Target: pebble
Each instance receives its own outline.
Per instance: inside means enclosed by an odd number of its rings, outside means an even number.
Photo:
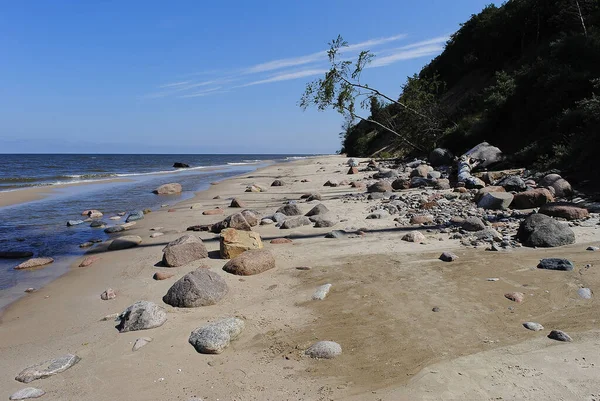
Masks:
[[[149,343],[153,341],[153,338],[149,337],[143,337],[136,339],[136,340],[132,348],[132,351],[136,351],[138,350]]]
[[[157,280],[164,280],[170,278],[174,276],[174,274],[169,272],[156,272],[153,276],[154,279]]]
[[[591,299],[592,297],[592,293],[591,289],[587,288],[581,288],[578,290],[578,294],[581,298],[586,299]]]
[[[121,216],[113,216],[108,218],[111,220],[119,220],[123,217]]]
[[[164,233],[160,232],[156,232],[152,234],[151,233],[150,237],[153,238],[159,237],[164,235]]]
[[[31,287],[29,288],[28,288],[23,292],[30,293],[31,293],[35,291],[35,288]]]
[[[513,292],[511,293],[506,293],[504,296],[508,299],[515,302],[520,303],[524,300],[524,294],[520,292]]]
[[[487,278],[487,281],[494,282],[499,281],[499,278]]]
[[[566,333],[560,330],[552,330],[548,336],[548,338],[564,342],[572,342],[572,338]]]
[[[534,322],[524,322],[523,325],[526,329],[534,331],[540,331],[544,329],[544,328],[541,324]]]
[[[432,312],[439,312],[440,310],[440,308],[438,307],[433,307],[432,310]]]
[[[160,226],[156,227],[150,228],[150,231],[159,231],[163,229],[165,227]]]
[[[585,250],[590,251],[596,251],[600,250],[600,248],[595,246],[590,246]]]
[[[307,271],[307,270],[311,270],[311,267],[305,266],[300,266],[295,268],[298,270]]]
[[[27,399],[38,398],[44,395],[45,393],[43,390],[31,387],[27,387],[16,392],[9,397],[10,400],[23,400]]]
[[[90,241],[86,242],[85,242],[79,245],[80,248],[86,248],[90,247],[94,245],[94,243]]]
[[[325,359],[332,359],[342,354],[342,349],[339,343],[331,341],[319,341],[308,348],[304,353],[312,358]]]
[[[312,296],[313,301],[314,300],[324,300],[328,294],[332,286],[332,284],[325,284],[323,285],[318,287]]]
[[[109,288],[108,288],[100,296],[102,300],[110,300],[116,298],[116,295],[113,289]]]

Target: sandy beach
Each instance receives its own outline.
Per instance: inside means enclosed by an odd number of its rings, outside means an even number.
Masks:
[[[0,317],[0,387],[5,398],[24,387],[33,386],[46,392],[41,400],[202,400],[206,401],[285,400],[538,400],[543,399],[600,400],[597,382],[600,372],[598,313],[597,300],[578,297],[577,289],[600,287],[597,252],[586,251],[587,245],[599,245],[598,225],[575,225],[576,244],[553,249],[515,248],[491,252],[482,247],[466,247],[433,227],[395,223],[394,216],[378,219],[365,218],[381,200],[351,199],[344,195],[364,193],[364,188],[322,186],[328,180],[374,182],[371,171],[347,176],[347,157],[324,156],[271,165],[254,172],[220,182],[171,208],[149,213],[125,234],[141,236],[143,244],[130,249],[106,252],[104,243],[89,251],[99,259],[89,267],[78,267],[83,258],[78,259],[67,274],[9,306]],[[208,232],[191,232],[202,239],[210,256],[173,269],[160,265],[165,245],[187,233],[189,226],[215,223],[242,209],[230,208],[231,198],[241,199],[250,208],[267,217],[289,200],[295,200],[304,214],[320,202],[341,220],[333,227],[315,228],[310,225],[287,230],[268,225],[253,227],[275,259],[275,268],[256,275],[236,276],[221,270],[226,261],[219,256],[219,235]],[[229,293],[215,305],[192,308],[173,308],[161,300],[176,280],[203,265],[226,280]],[[219,355],[200,354],[187,342],[192,330],[225,317],[239,317],[245,321],[245,331]],[[152,301],[166,310],[167,322],[155,329],[118,333],[114,319],[102,320],[106,315],[117,314],[138,300]],[[24,385],[13,378],[26,367],[67,354],[77,354],[82,361],[59,374]],[[332,340],[342,345],[342,355],[330,360],[308,358],[303,351],[319,340]],[[540,259],[548,257],[568,258],[576,265],[573,271],[561,272],[535,269]],[[545,337],[556,328],[571,334],[574,342],[562,343]],[[401,241],[403,235],[417,229],[426,236],[422,244]],[[333,284],[325,300],[310,299],[317,286]],[[510,302],[503,294],[516,291],[525,294],[523,303]],[[545,329],[537,332],[524,329],[521,323],[529,321],[542,323]],[[453,251],[459,258],[448,264],[438,259],[443,251]],[[152,341],[134,353],[132,346],[139,337],[152,337]],[[303,193],[322,193],[321,202],[301,200]],[[99,295],[109,287],[115,290],[116,298],[105,302]],[[334,229],[355,233],[334,239],[324,236]],[[158,271],[174,273],[174,277],[159,282],[152,277]],[[266,187],[266,192],[245,192],[247,185]],[[290,237],[291,243],[271,244],[272,238]],[[202,215],[203,211],[222,208],[224,215]],[[284,186],[270,187],[275,178],[284,181]],[[165,235],[150,238],[156,226]],[[424,189],[411,189],[400,193],[423,193]]]

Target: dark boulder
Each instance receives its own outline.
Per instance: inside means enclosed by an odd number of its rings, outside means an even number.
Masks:
[[[537,213],[529,216],[521,223],[517,235],[520,242],[529,247],[556,247],[575,243],[575,235],[571,228],[566,225],[561,223],[546,215]]]
[[[175,168],[190,168],[190,166],[188,164],[179,162],[175,162],[173,166]]]

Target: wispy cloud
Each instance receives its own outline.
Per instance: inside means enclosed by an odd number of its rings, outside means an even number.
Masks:
[[[228,92],[234,89],[291,80],[324,74],[329,69],[326,50],[301,56],[272,60],[246,67],[218,71],[214,70],[180,76],[178,81],[163,84],[157,87],[157,91],[144,96],[144,98],[161,98],[166,97],[193,98]],[[394,47],[392,43],[405,39],[405,34],[391,36],[371,39],[357,43],[351,44],[340,51],[344,59],[351,60],[359,51],[369,50],[376,56],[368,68],[384,67],[398,62],[437,54],[442,51],[445,43],[450,37],[441,36],[405,45],[401,47]],[[190,77],[194,75],[211,75],[215,78],[198,81]]]

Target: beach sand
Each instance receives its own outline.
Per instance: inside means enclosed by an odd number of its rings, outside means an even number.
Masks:
[[[67,274],[8,307],[0,319],[0,386],[3,398],[28,385],[47,391],[41,400],[189,400],[193,397],[204,400],[538,400],[543,399],[592,400],[600,398],[597,382],[600,363],[597,301],[580,299],[576,294],[579,287],[598,288],[597,253],[585,251],[588,244],[598,245],[600,235],[595,227],[575,227],[577,244],[553,249],[514,249],[497,253],[464,247],[446,235],[423,232],[427,238],[424,244],[401,242],[400,237],[416,227],[395,227],[392,216],[386,219],[364,220],[375,201],[346,201],[340,196],[362,190],[348,187],[322,187],[327,180],[362,179],[369,173],[347,176],[346,157],[328,156],[272,165],[243,176],[223,181],[174,207],[175,213],[162,210],[149,214],[126,234],[142,236],[143,245],[127,250],[95,253],[101,259],[87,268],[79,268],[79,259]],[[227,215],[240,210],[228,208],[230,197],[237,197],[262,214],[272,214],[286,199],[298,200],[303,193],[322,192],[322,203],[345,220],[333,229],[366,230],[364,235],[334,239],[323,238],[332,228],[304,227],[287,231],[265,225],[254,228],[276,259],[276,268],[253,276],[233,276],[221,270],[226,261],[218,257],[219,236],[204,232],[196,233],[206,244],[210,257],[178,268],[157,267],[164,245],[184,234],[187,226],[217,222],[225,216],[204,216],[201,211],[221,206]],[[229,286],[229,294],[216,305],[186,309],[169,307],[161,298],[178,278],[202,265],[221,275]],[[188,342],[191,330],[229,315],[246,319],[246,330],[220,355],[198,354]],[[150,300],[166,308],[168,319],[163,326],[149,330],[119,334],[113,321],[101,321],[104,316],[120,312],[138,300]],[[58,375],[25,385],[13,379],[25,367],[72,352],[83,358],[77,365]],[[319,339],[340,342],[343,354],[333,360],[315,360],[304,356],[304,350]],[[542,257],[565,257],[575,262],[576,270],[571,272],[542,271],[534,268]],[[561,329],[573,336],[573,343],[561,343],[545,338],[551,329]],[[323,301],[310,300],[315,288],[327,282],[333,285],[329,296]],[[520,305],[505,299],[505,292],[522,291],[527,299]],[[542,323],[546,328],[538,333],[524,329],[521,324],[527,320]],[[449,264],[438,260],[441,251],[453,251],[460,259]],[[134,353],[131,348],[138,337],[153,337],[153,341]],[[172,279],[156,282],[152,277],[157,270],[176,273]],[[255,183],[269,189],[265,193],[244,193],[246,186]],[[100,294],[110,286],[118,296],[110,301],[100,300]],[[150,238],[150,227],[163,226],[164,237]],[[294,240],[291,244],[269,244],[270,239],[287,236]],[[268,186],[276,177],[287,183],[281,187]],[[315,205],[302,202],[297,203],[304,213]],[[203,204],[203,209],[189,209],[193,203]],[[297,270],[298,266],[310,266],[312,270]]]

